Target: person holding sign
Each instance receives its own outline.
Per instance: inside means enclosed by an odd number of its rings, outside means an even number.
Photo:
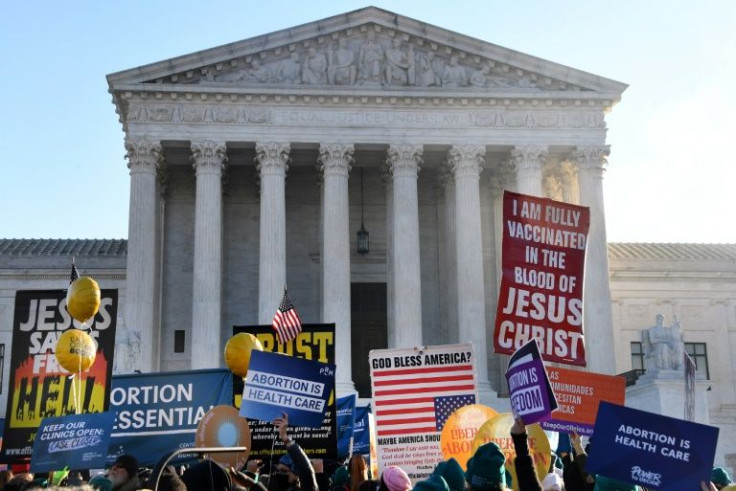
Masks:
[[[516,470],[516,474],[519,484],[519,489],[526,491],[542,491],[542,487],[536,474],[533,460],[529,451],[526,428],[522,418],[517,417],[510,431],[516,453],[516,457],[514,463]]]
[[[269,491],[318,491],[318,488],[315,471],[306,455],[299,445],[288,436],[288,414],[283,411],[281,416],[273,421],[279,435],[287,450],[287,454],[283,456],[275,467],[276,472],[269,475],[268,486]]]

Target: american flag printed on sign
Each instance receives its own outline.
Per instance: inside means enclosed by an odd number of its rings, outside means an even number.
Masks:
[[[372,370],[373,401],[377,438],[415,434],[435,434],[440,432],[449,415],[458,408],[468,404],[473,404],[477,400],[474,367],[471,361],[455,363],[425,363],[426,356],[435,356],[468,359],[463,353],[468,353],[468,345],[453,345],[429,348],[420,355],[403,355],[406,356],[421,356],[420,366],[398,367],[393,362],[390,368]],[[397,351],[410,353],[410,350],[373,350],[371,357],[378,351],[387,352]],[[442,353],[441,348],[457,350],[459,353]],[[390,359],[402,359],[400,355]]]

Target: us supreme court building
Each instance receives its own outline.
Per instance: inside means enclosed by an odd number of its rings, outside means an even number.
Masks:
[[[603,182],[608,153],[606,115],[620,100],[626,84],[371,7],[261,36],[107,75],[107,82],[124,132],[131,191],[128,239],[106,258],[99,251],[115,249],[115,243],[96,243],[90,272],[106,288],[119,288],[122,339],[132,340],[138,367],[142,372],[224,367],[223,349],[235,325],[270,324],[285,287],[303,321],[336,324],[337,392],[371,397],[367,356],[369,349],[473,342],[481,401],[494,406],[505,394],[506,358],[493,353],[492,337],[500,279],[501,201],[504,189],[589,206],[591,223],[587,247],[584,293],[585,343],[589,370],[609,374],[629,371],[639,330],[652,325],[655,313],[680,314],[687,342],[724,336],[736,351],[735,247],[694,249],[686,245],[669,249],[607,245]],[[736,397],[733,387],[710,402],[711,417],[727,421],[736,416]],[[32,285],[50,285],[53,275],[68,276],[66,257],[56,265],[35,263],[48,275]],[[693,275],[714,288],[701,298],[689,291]],[[733,379],[734,367],[714,367],[723,386]],[[618,275],[610,273],[609,257],[618,265]],[[716,275],[715,262],[731,269]],[[701,321],[702,331],[687,329]]]

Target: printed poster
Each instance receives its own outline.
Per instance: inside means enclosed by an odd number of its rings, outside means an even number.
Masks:
[[[586,467],[587,471],[648,488],[666,491],[692,490],[700,489],[700,482],[710,480],[719,432],[718,428],[616,405],[604,401],[600,403],[594,431],[595,437],[590,449]]]
[[[557,402],[546,373],[544,363],[539,352],[537,343],[532,340],[520,348],[511,356],[506,374],[509,389],[511,408],[515,418],[520,416],[526,425],[532,424],[548,418],[551,412],[557,408]]]
[[[353,442],[356,413],[356,397],[354,393],[337,399],[337,419],[338,441],[338,459],[345,459],[351,455],[351,449]]]
[[[551,418],[539,424],[546,430],[568,433],[576,432],[581,435],[592,436],[599,404],[604,401],[624,406],[626,381],[624,377],[600,374],[556,367],[547,367],[547,373],[559,407],[552,413]]]
[[[396,465],[405,470],[412,480],[423,479],[429,476],[438,462],[444,460],[440,445],[441,430],[448,417],[457,409],[476,402],[478,398],[475,377],[475,360],[471,343],[428,347],[421,349],[393,349],[371,350],[369,358],[376,430],[379,473],[389,465]]]
[[[72,386],[78,391],[79,377],[69,378],[70,373],[59,366],[55,353],[56,345],[60,336],[70,327],[81,327],[80,323],[72,319],[66,308],[66,290],[16,291],[9,381],[9,392],[1,458],[3,462],[11,463],[31,458],[36,433],[43,419],[77,413]],[[82,413],[99,413],[107,410],[112,371],[118,301],[118,290],[102,289],[100,308],[87,332],[95,339],[98,348],[94,364],[81,377]]]
[[[503,210],[502,277],[494,335],[494,352],[509,355],[532,339],[536,339],[545,361],[582,366],[586,365],[583,332],[583,288],[585,255],[590,218],[589,209],[571,204],[505,191]]]
[[[232,333],[246,332],[255,335],[263,346],[264,351],[281,353],[309,360],[314,360],[324,363],[335,363],[335,324],[303,324],[302,331],[294,340],[284,344],[278,343],[275,332],[270,325],[254,326],[235,326]],[[337,459],[337,433],[336,402],[334,397],[328,402],[321,428],[293,428],[290,434],[299,444],[310,458]],[[249,418],[252,442],[251,458],[269,459],[272,455],[276,459],[286,452],[282,442],[278,439],[273,447],[274,427],[271,423]],[[240,408],[243,390],[243,378],[235,376],[233,380],[234,407]]]
[[[270,352],[253,350],[251,356],[244,387],[240,411],[241,416],[268,422],[280,417],[284,413],[288,413],[289,427],[299,427],[320,428],[329,399],[333,396],[335,373],[335,365]]]
[[[104,412],[45,418],[39,428],[34,443],[30,472],[41,473],[56,471],[65,468],[78,469],[101,468],[105,467],[109,440],[115,414]]]
[[[163,455],[172,450],[193,447],[198,423],[212,407],[225,404],[230,405],[232,400],[232,372],[227,369],[187,370],[185,371],[119,375],[113,376],[110,397],[110,411],[116,415],[107,454],[107,464],[111,465],[120,454],[131,454],[136,456],[140,465],[153,467]]]

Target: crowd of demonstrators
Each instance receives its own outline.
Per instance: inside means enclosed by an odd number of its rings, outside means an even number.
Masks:
[[[397,466],[386,466],[378,480],[370,480],[367,462],[361,455],[353,455],[348,462],[338,465],[330,472],[312,463],[298,443],[291,439],[288,433],[288,414],[284,413],[272,422],[287,452],[271,466],[269,474],[262,475],[263,463],[260,459],[251,459],[242,470],[227,468],[207,458],[185,468],[165,467],[155,483],[150,471],[139,467],[138,460],[132,455],[120,455],[105,473],[89,477],[89,472],[65,469],[53,473],[34,475],[24,469],[0,471],[0,491],[32,491],[45,489],[55,491],[138,491],[143,490],[174,491],[491,491],[510,491],[512,487],[511,475],[507,471],[505,457],[499,446],[492,442],[479,446],[467,463],[465,472],[457,459],[451,458],[438,464],[430,476],[414,485],[405,471]],[[570,450],[552,454],[548,472],[540,482],[530,452],[526,428],[521,418],[516,418],[510,432],[516,454],[514,466],[516,472],[517,488],[521,491],[647,491],[646,489],[599,475],[592,475],[585,472],[588,447],[583,446],[581,437],[574,433],[570,435]],[[712,470],[710,482],[701,482],[701,491],[736,491],[736,487],[725,469],[717,467]]]

